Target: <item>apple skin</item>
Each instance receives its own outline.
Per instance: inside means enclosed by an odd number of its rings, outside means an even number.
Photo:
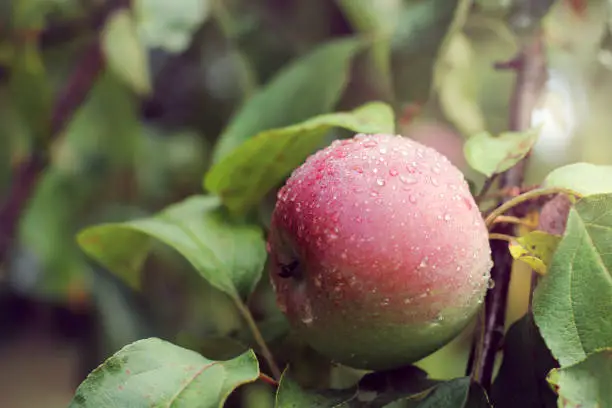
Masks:
[[[280,191],[272,219],[268,243],[271,264],[270,275],[280,309],[284,312],[292,326],[311,347],[339,363],[356,368],[376,370],[389,369],[412,363],[444,346],[464,329],[480,307],[487,289],[492,264],[487,229],[462,173],[437,151],[402,136],[360,134],[351,139],[338,141],[310,156],[302,166],[296,169]]]

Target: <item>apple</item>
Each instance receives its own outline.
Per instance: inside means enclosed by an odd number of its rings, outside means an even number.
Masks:
[[[270,273],[278,304],[295,330],[314,349],[338,363],[356,368],[377,370],[388,369],[412,363],[436,351],[455,337],[465,328],[480,307],[487,289],[492,264],[487,229],[462,173],[437,151],[402,136],[380,134],[370,135],[358,134],[354,138],[338,141],[310,156],[302,166],[297,168],[279,191],[268,240],[271,264]]]

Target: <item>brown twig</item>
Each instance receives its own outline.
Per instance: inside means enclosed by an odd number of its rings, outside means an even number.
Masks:
[[[10,188],[4,202],[0,207],[0,265],[4,262],[14,239],[22,212],[26,206],[35,189],[41,174],[48,164],[48,152],[35,151],[14,170]],[[73,73],[63,89],[58,95],[48,122],[48,137],[46,142],[50,143],[60,135],[73,114],[84,101],[103,67],[103,58],[99,42],[96,38],[93,44],[89,45],[76,65]],[[123,0],[109,2],[110,6],[105,9],[105,17],[120,8],[129,6],[129,1]]]
[[[491,244],[492,256],[494,263],[491,273],[491,279],[495,282],[495,286],[488,291],[485,301],[485,310],[481,334],[477,336],[478,340],[471,369],[472,378],[483,386],[486,390],[490,389],[496,357],[504,336],[505,318],[510,276],[513,260],[508,250],[508,242],[493,240]],[[546,64],[543,40],[541,34],[537,34],[521,50],[518,56],[506,64],[497,64],[498,68],[516,69],[517,76],[511,101],[509,131],[525,131],[531,127],[530,121],[532,112],[544,87],[546,79]],[[527,157],[500,176],[499,185],[500,190],[510,189],[522,186],[527,161]],[[496,234],[514,235],[514,226],[506,223],[496,224],[492,232]],[[520,214],[517,208],[513,208],[509,215],[520,218],[526,214]],[[501,197],[499,205],[504,204],[509,198]]]

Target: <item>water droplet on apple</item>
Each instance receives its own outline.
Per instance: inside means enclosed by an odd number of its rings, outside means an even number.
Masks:
[[[493,279],[489,279],[487,283],[488,290],[489,289],[493,289],[495,286],[495,281]]]
[[[451,220],[451,216],[449,214],[445,214],[444,216],[444,220],[448,222],[449,221]]]
[[[390,169],[389,172],[390,176],[394,177],[398,175],[400,173],[395,169]]]
[[[385,185],[385,180],[384,180],[380,178],[376,180],[376,184],[381,187]]]
[[[411,176],[400,175],[400,181],[405,184],[409,185],[411,184],[415,184],[417,181],[417,179]]]

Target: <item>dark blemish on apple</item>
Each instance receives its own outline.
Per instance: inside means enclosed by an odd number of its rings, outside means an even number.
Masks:
[[[283,278],[287,278],[296,277],[299,265],[299,260],[295,260],[288,264],[279,264],[280,268],[278,275]]]

